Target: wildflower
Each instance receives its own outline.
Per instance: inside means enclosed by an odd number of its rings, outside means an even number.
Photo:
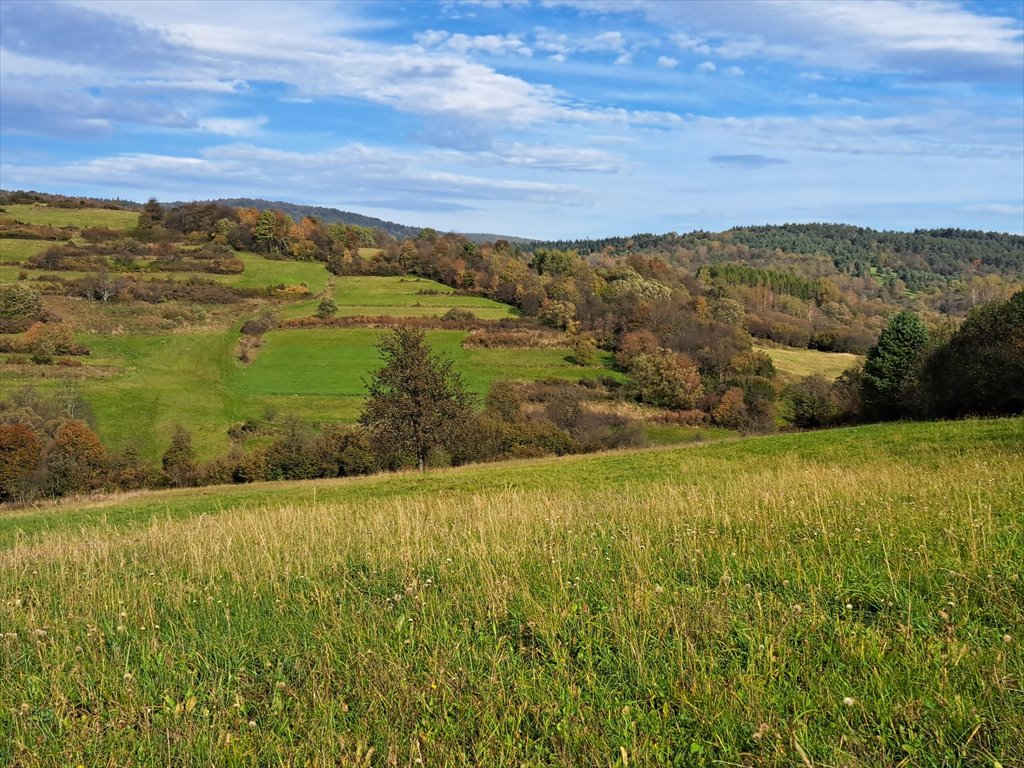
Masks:
[[[854,698],[848,696],[843,698],[843,704],[848,707],[853,706],[855,702]]]
[[[656,585],[654,590],[656,594],[660,594],[664,592],[664,588],[660,585]]]
[[[1008,644],[1012,643],[1013,639],[1011,635],[1009,634],[1004,634],[1002,638],[1003,642],[1007,644]]]
[[[251,719],[248,723],[249,728],[255,729],[257,725],[256,721],[252,720]]]
[[[803,606],[800,604],[794,604],[793,607],[793,612],[797,614],[801,614],[803,611]]]
[[[34,629],[34,633],[37,637],[42,638],[46,636],[47,634],[46,630],[41,628]]]
[[[945,621],[948,621],[949,617],[949,613],[944,610],[940,610],[938,614],[941,619]]]
[[[279,690],[283,690],[286,686],[286,683],[283,681],[277,681],[276,686]]]
[[[847,611],[852,611],[853,609],[853,605],[850,603],[846,603],[845,607]]]
[[[30,705],[27,703],[22,703],[20,709],[23,714],[27,714],[30,710]]]

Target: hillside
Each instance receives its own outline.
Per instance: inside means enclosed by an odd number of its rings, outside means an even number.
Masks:
[[[0,761],[13,767],[131,762],[136,765],[332,764],[339,765],[663,765],[684,754],[687,765],[902,764],[1011,764],[1024,750],[1024,721],[1016,693],[1024,673],[1024,589],[1021,585],[1024,420],[885,425],[757,439],[697,448],[633,452],[364,479],[163,492],[0,513],[0,620],[3,624],[0,724]]]
[[[912,232],[882,231],[842,224],[808,223],[742,227],[716,232],[695,231],[687,234],[670,233],[659,235],[647,233],[619,237],[527,243],[527,249],[572,249],[584,254],[661,256],[671,263],[684,264],[694,269],[707,265],[738,261],[757,267],[783,267],[812,278],[831,273],[864,278],[874,277],[884,282],[900,280],[907,291],[920,292],[935,284],[974,273],[1024,279],[1024,236],[1004,233],[954,229],[916,230]]]

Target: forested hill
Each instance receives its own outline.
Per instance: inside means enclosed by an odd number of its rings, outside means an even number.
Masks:
[[[425,228],[410,226],[340,209],[250,198],[233,198],[209,201],[223,206],[241,208],[253,208],[259,210],[277,210],[285,213],[297,221],[305,217],[315,217],[327,224],[338,223],[379,229],[399,240],[416,238]],[[479,243],[492,242],[501,239],[516,243],[531,242],[521,238],[484,233],[459,233],[471,241]],[[174,208],[185,203],[166,203],[167,207]]]
[[[208,201],[220,205],[236,208],[251,208],[259,210],[273,210],[280,211],[297,220],[308,216],[318,218],[326,224],[339,223],[379,229],[398,239],[415,238],[421,231],[420,227],[409,226],[361,214],[333,208],[251,198],[231,198]],[[184,202],[166,203],[167,207],[174,208],[185,204]]]
[[[782,258],[783,254],[826,257],[837,272],[860,276],[881,272],[893,273],[904,281],[911,290],[922,289],[936,278],[962,277],[966,272],[1018,277],[1024,276],[1024,237],[1011,234],[947,228],[908,232],[882,231],[842,224],[811,223],[739,227],[719,233],[699,231],[681,235],[673,232],[661,235],[645,233],[624,237],[529,243],[528,250],[545,249],[575,250],[583,256],[600,253],[619,257],[636,253],[648,256],[658,255],[671,262],[692,267],[747,258],[761,262]]]

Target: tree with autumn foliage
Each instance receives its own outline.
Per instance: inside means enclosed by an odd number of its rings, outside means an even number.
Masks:
[[[22,424],[0,424],[0,502],[14,500],[23,495],[28,487],[32,475],[38,467],[42,454],[42,443],[31,428]]]
[[[48,492],[56,496],[92,491],[101,487],[105,481],[106,457],[104,449],[95,433],[85,422],[72,419],[59,427],[47,454],[46,463],[48,472],[47,483]]]

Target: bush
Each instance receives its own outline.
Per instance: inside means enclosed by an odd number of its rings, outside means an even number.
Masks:
[[[476,316],[470,311],[466,309],[456,308],[451,308],[441,316],[443,320],[449,321],[464,322],[476,320]]]
[[[318,304],[315,314],[318,318],[325,319],[332,316],[338,312],[338,306],[334,299],[330,297],[325,297]]]
[[[837,409],[834,402],[831,383],[821,375],[813,375],[804,378],[789,387],[785,395],[790,404],[792,422],[797,426],[803,428],[816,428],[828,426],[836,421]]]
[[[0,285],[0,333],[18,333],[24,331],[41,316],[43,307],[41,298],[38,292],[26,285],[14,283]]]
[[[682,410],[693,408],[703,398],[703,386],[696,364],[684,355],[664,349],[655,352],[640,354],[631,361],[629,371],[637,398],[643,402],[663,407]]]

